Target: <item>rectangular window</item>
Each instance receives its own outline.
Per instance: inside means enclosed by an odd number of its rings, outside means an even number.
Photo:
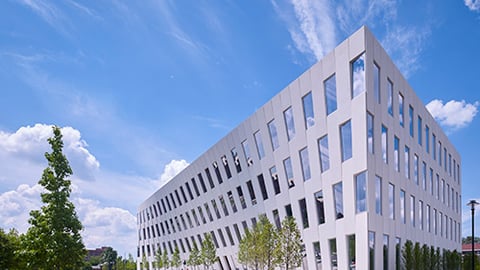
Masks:
[[[441,168],[442,164],[442,160],[441,156],[442,152],[441,149],[442,151],[442,144],[439,140],[437,144],[438,146],[438,163]]]
[[[363,52],[357,59],[352,62],[351,66],[352,78],[351,84],[352,90],[352,99],[354,98],[365,91],[366,87],[365,86],[366,81],[365,80],[365,55]]]
[[[347,241],[348,259],[349,269],[355,269],[356,261],[355,256],[356,250],[355,245],[356,247],[356,242],[355,235],[353,234],[351,235],[347,235]]]
[[[368,234],[368,239],[369,257],[369,268],[370,270],[374,270],[375,268],[375,232],[371,231],[369,231]]]
[[[205,172],[207,176],[207,178],[209,182],[209,184],[212,190],[215,187],[212,176],[211,175],[209,168],[205,168]],[[238,171],[238,169],[240,165],[238,164],[237,169],[237,173]],[[234,151],[234,149],[231,150]],[[241,172],[241,167],[240,170]],[[233,152],[232,153],[233,155]]]
[[[212,165],[214,168],[215,173],[219,184],[222,184],[223,182],[223,181],[218,165],[217,161],[214,161],[212,164]]]
[[[240,159],[237,152],[236,148],[232,148],[231,150],[231,154],[234,161],[237,173],[240,173],[242,169],[241,168]],[[213,181],[209,171],[208,168],[204,171],[207,173],[207,177],[210,183],[211,188],[213,188]]]
[[[237,193],[240,200],[241,205],[242,209],[244,209],[248,206],[246,206],[246,202],[244,196],[243,191],[241,187],[242,186],[239,186],[235,189],[237,189]]]
[[[415,227],[415,198],[412,194],[410,197],[410,216],[411,226],[414,227]]]
[[[278,194],[282,191],[280,190],[279,177],[277,171],[276,166],[274,166],[269,169],[269,170],[272,181],[272,184],[274,188],[274,192],[276,196]]]
[[[445,172],[447,172],[447,152],[445,147],[444,150],[444,166],[443,164]]]
[[[290,157],[289,157],[283,161],[284,169],[285,174],[289,188],[291,188],[295,186],[293,175],[293,171]]]
[[[224,212],[224,215],[226,216],[230,215],[229,214],[226,203],[225,202],[223,195],[221,195],[218,197],[221,205]]]
[[[222,162],[224,166],[225,171],[228,179],[230,179],[232,176],[231,171],[229,167],[228,161],[226,156],[225,155],[221,157]]]
[[[175,209],[176,207],[177,209],[177,206],[172,193],[168,194],[170,195],[170,198]]]
[[[391,183],[389,183],[389,188],[388,192],[389,196],[389,215],[390,219],[394,220],[395,218],[395,186]]]
[[[405,146],[404,156],[405,172],[405,177],[408,179],[410,179],[410,150],[408,146]]]
[[[433,212],[433,217],[432,221],[433,225],[433,230],[436,236],[438,232],[437,227],[437,211],[434,207]]]
[[[419,163],[417,154],[414,154],[414,181],[418,186],[419,184]]]
[[[375,63],[374,64],[374,95],[376,99],[377,103],[381,103],[380,88],[381,83],[380,80],[380,70],[379,66]]]
[[[213,208],[216,215],[217,219],[220,219],[221,217],[220,212],[216,203],[216,200],[214,199],[212,199],[211,202]],[[187,212],[187,216],[188,218],[188,214]]]
[[[313,107],[312,92],[307,93],[302,99],[303,109],[304,116],[305,128],[307,129],[315,124],[314,113]]]
[[[440,192],[439,191],[440,189],[439,174],[436,174],[436,199],[439,200],[440,196],[439,197]]]
[[[234,194],[230,191],[228,191],[227,194],[227,196],[229,200],[231,206],[234,213],[237,212],[237,208],[236,205],[233,195]]]
[[[399,144],[400,144],[399,139],[398,137],[394,136],[394,156],[395,170],[398,172],[400,172],[400,164],[399,159],[400,161]]]
[[[398,96],[399,108],[399,122],[400,126],[404,127],[404,98],[399,92]]]
[[[221,229],[217,229],[217,231],[220,237],[223,247],[226,247],[226,243],[223,233]]]
[[[294,138],[295,134],[294,118],[293,115],[292,107],[290,107],[284,111],[284,120],[287,133],[288,142]]]
[[[425,191],[427,187],[426,188],[427,182],[426,184],[427,173],[427,169],[426,162],[422,162],[422,186]]]
[[[302,219],[303,229],[305,229],[309,227],[308,216],[306,201],[304,197],[303,199],[299,200],[299,205]]]
[[[419,221],[418,219],[419,225],[419,229],[422,230],[423,230],[423,201],[421,200],[418,201],[418,205]]]
[[[426,152],[429,153],[430,153],[430,130],[428,125],[426,125],[425,128],[425,142]]]
[[[278,209],[274,209],[272,212],[275,226],[276,226],[277,230],[280,230],[281,228],[281,222]]]
[[[233,224],[234,229],[236,237],[237,237],[237,242],[238,240],[239,244],[242,239],[240,231],[238,226],[235,222],[235,224]]]
[[[387,104],[387,109],[389,114],[393,116],[393,83],[392,83],[389,78],[388,81],[387,87],[388,85],[387,92],[388,97]]]
[[[427,204],[426,209],[426,228],[428,232],[431,232],[431,224],[430,220],[431,210],[430,205]]]
[[[380,176],[376,175],[375,180],[375,210],[376,214],[381,215],[382,215],[382,179]]]
[[[259,131],[257,131],[254,135],[257,151],[259,159],[261,160],[265,155],[262,139],[261,135]]]
[[[277,129],[274,120],[273,120],[268,123],[268,125],[269,133],[271,142],[272,150],[276,150],[279,146],[279,143]]]
[[[309,162],[308,147],[307,149],[306,147],[299,151],[300,161],[301,163],[303,180],[306,181],[310,179],[311,177],[310,166]]]
[[[434,160],[436,160],[436,136],[433,132],[432,134],[432,155]]]
[[[336,238],[332,238],[334,239],[329,239],[330,253],[331,268],[333,269],[337,269],[338,264],[337,259],[337,247]]]
[[[285,204],[285,208],[286,216],[290,217],[294,216],[293,215],[292,209],[290,204],[286,205]]]
[[[324,172],[328,170],[329,168],[330,163],[329,160],[329,152],[328,139],[328,135],[325,135],[318,140],[318,145],[320,160],[320,166],[321,172]]]
[[[208,205],[208,203],[204,203],[204,206],[208,217],[210,221],[213,221],[213,216]],[[183,217],[182,220],[183,222]]]
[[[366,171],[359,174],[355,176],[356,182],[356,213],[358,213],[366,211],[367,205],[367,183],[366,185],[367,179],[367,173]]]
[[[367,113],[367,146],[368,152],[373,154],[374,152],[374,118],[372,114],[368,112]]]
[[[225,227],[225,230],[227,234],[227,236],[232,247],[233,246],[235,245],[232,234],[231,235],[231,231],[229,227],[227,227],[229,226]]]
[[[429,179],[430,177],[429,183],[430,181],[429,189],[430,187],[430,193],[433,197],[434,193],[433,173],[434,175],[433,170],[434,169],[430,168],[430,175]]]
[[[400,270],[401,268],[402,263],[401,254],[401,238],[397,237],[396,236],[395,251],[395,268],[396,270]]]
[[[414,114],[414,110],[412,106],[409,106],[409,133],[412,138],[414,135],[414,120],[413,116]]]
[[[381,138],[382,148],[382,158],[385,164],[386,163],[387,165],[388,161],[388,128],[383,125],[382,126],[382,134]]]
[[[180,191],[182,195],[183,200],[184,198],[185,203],[189,202],[188,201],[184,190],[183,186],[180,186]]]
[[[342,157],[342,162],[347,160],[351,158],[352,156],[352,136],[351,123],[351,119],[340,126],[341,145]]]
[[[344,217],[343,204],[343,186],[342,182],[336,183],[338,184],[333,185],[333,191],[335,206],[335,213],[336,219],[340,219]]]
[[[441,181],[441,192],[440,190],[441,194],[440,192],[441,197],[441,201],[445,204],[445,182],[443,178]]]
[[[207,191],[207,190],[203,177],[201,173],[200,173],[196,176],[198,176],[203,192],[206,193]]]
[[[422,119],[419,115],[417,118],[417,124],[418,144],[421,145],[422,145],[422,133],[423,135],[422,129],[423,125],[422,123]]]
[[[175,195],[180,206],[182,205],[182,202],[180,198],[179,194],[177,190],[173,191],[175,192]]]
[[[250,180],[246,182],[249,193],[251,200],[252,205],[255,205],[257,203],[255,194],[253,186],[251,180]]]
[[[243,150],[246,160],[247,166],[249,166],[253,165],[253,160],[251,156],[249,145],[247,140],[245,140],[241,143],[242,145]]]
[[[389,263],[388,259],[389,255],[389,236],[386,234],[384,234],[383,237],[383,263],[384,269],[389,269]]]
[[[203,213],[201,206],[198,206],[197,210],[198,210],[200,217],[204,225],[205,223],[206,225],[206,219]],[[173,228],[173,225],[172,226]]]
[[[313,242],[313,247],[315,259],[316,268],[317,270],[321,270],[322,268],[321,264],[322,262],[321,251],[320,247],[320,243],[317,241],[318,242]]]
[[[403,224],[406,224],[406,218],[405,211],[406,205],[405,196],[405,192],[404,190],[400,190],[400,217]]]
[[[333,75],[326,80],[324,82],[324,87],[326,103],[326,112],[327,116],[333,112],[337,110],[337,99],[336,78],[334,73]]]
[[[268,192],[267,192],[265,183],[264,179],[263,174],[261,174],[257,176],[257,178],[261,191],[263,199],[263,200],[267,200],[268,198]]]
[[[318,220],[318,224],[323,224],[325,223],[325,219],[324,202],[323,191],[320,190],[313,195],[315,195],[316,205],[317,214]]]
[[[448,156],[449,157],[448,162],[449,160],[449,175],[452,176],[452,164],[451,160],[452,162],[452,157],[450,153]]]

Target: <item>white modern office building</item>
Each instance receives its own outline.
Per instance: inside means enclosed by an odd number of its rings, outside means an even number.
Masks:
[[[169,254],[178,246],[183,261],[187,259],[194,241],[199,247],[205,233],[212,234],[220,261],[214,268],[223,270],[242,269],[237,259],[238,245],[246,227],[251,228],[260,214],[264,214],[277,226],[286,215],[293,215],[297,220],[305,248],[304,269],[314,270],[345,269],[396,269],[400,257],[399,248],[407,240],[437,248],[461,251],[461,158],[447,137],[369,30],[363,27],[296,79],[164,186],[143,202],[138,209],[138,266],[144,256],[152,264],[158,249]]]

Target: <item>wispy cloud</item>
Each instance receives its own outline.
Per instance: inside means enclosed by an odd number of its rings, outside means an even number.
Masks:
[[[472,122],[478,111],[479,102],[472,103],[468,103],[463,100],[461,101],[451,100],[445,103],[441,100],[435,99],[428,103],[426,107],[432,115],[443,127],[447,128],[447,131],[454,131],[459,129],[465,127]]]
[[[18,0],[19,2],[32,10],[46,22],[55,29],[65,35],[69,35],[66,28],[69,23],[66,16],[64,14],[53,2],[46,0]]]
[[[88,7],[77,2],[73,0],[69,0],[68,3],[72,4],[71,5],[79,10],[85,14],[86,14],[91,17],[97,19],[103,19],[96,11],[91,8],[88,8]]]
[[[465,5],[472,11],[479,12],[480,12],[480,0],[464,0]]]

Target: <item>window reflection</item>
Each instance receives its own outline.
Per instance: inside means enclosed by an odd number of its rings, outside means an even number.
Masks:
[[[335,207],[335,211],[336,219],[340,219],[344,217],[343,204],[343,186],[341,181],[333,186],[334,197]]]
[[[284,119],[287,132],[287,137],[289,141],[294,138],[295,134],[295,128],[294,123],[293,112],[291,107],[288,108],[288,109],[284,111]]]
[[[352,64],[352,98],[353,98],[364,92],[366,87],[365,86],[365,55],[364,53],[356,59]]]
[[[337,110],[337,104],[336,83],[336,78],[334,73],[333,75],[324,82],[325,95],[326,103],[326,111],[327,115]]]
[[[310,92],[302,98],[303,108],[304,116],[305,128],[307,129],[315,124],[313,107],[312,94],[312,92]]]

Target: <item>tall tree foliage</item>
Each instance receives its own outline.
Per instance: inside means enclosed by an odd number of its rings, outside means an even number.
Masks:
[[[216,248],[213,242],[212,238],[210,234],[206,233],[205,238],[202,243],[201,252],[201,260],[203,264],[207,269],[217,261]]]
[[[7,234],[1,227],[0,229],[0,269],[7,269],[11,270],[20,269],[25,269],[26,267],[25,262],[22,257],[20,252],[21,246],[21,237],[15,229],[11,229]]]
[[[115,264],[117,259],[117,251],[112,248],[113,247],[108,247],[102,252],[101,261],[106,265],[107,265],[108,270],[111,270],[112,268]]]
[[[302,242],[300,232],[295,221],[294,217],[287,217],[282,221],[282,227],[280,231],[279,240],[279,248],[278,252],[279,258],[279,263],[283,269],[288,270],[296,268],[301,266],[303,254],[302,253]]]
[[[402,251],[402,259],[404,267],[405,270],[414,270],[414,260],[413,247],[413,243],[409,240],[407,240],[404,245]]]
[[[174,267],[176,269],[181,266],[181,260],[178,247],[175,247],[175,249],[172,255],[171,263],[170,263],[172,267]]]
[[[264,267],[262,269],[273,270],[278,263],[279,262],[279,258],[277,254],[279,247],[278,234],[276,229],[266,216],[267,215],[261,215],[259,218],[259,222],[256,227],[259,232],[260,244],[260,255],[262,259],[261,262]]]
[[[192,266],[194,270],[196,270],[196,267],[199,265],[203,264],[200,252],[195,242],[194,241],[193,245],[192,249],[191,249],[189,257],[187,261],[187,265]]]
[[[53,129],[53,137],[49,138],[48,141],[52,149],[52,153],[45,153],[48,165],[38,183],[46,189],[41,195],[41,199],[44,204],[40,210],[35,210],[30,212],[31,217],[29,221],[31,225],[26,234],[23,245],[26,250],[26,254],[28,263],[28,268],[33,269],[78,269],[83,265],[86,252],[80,233],[82,229],[82,225],[77,216],[73,203],[69,200],[71,191],[71,181],[67,179],[72,173],[69,163],[62,151],[63,143],[60,128],[55,126]]]

